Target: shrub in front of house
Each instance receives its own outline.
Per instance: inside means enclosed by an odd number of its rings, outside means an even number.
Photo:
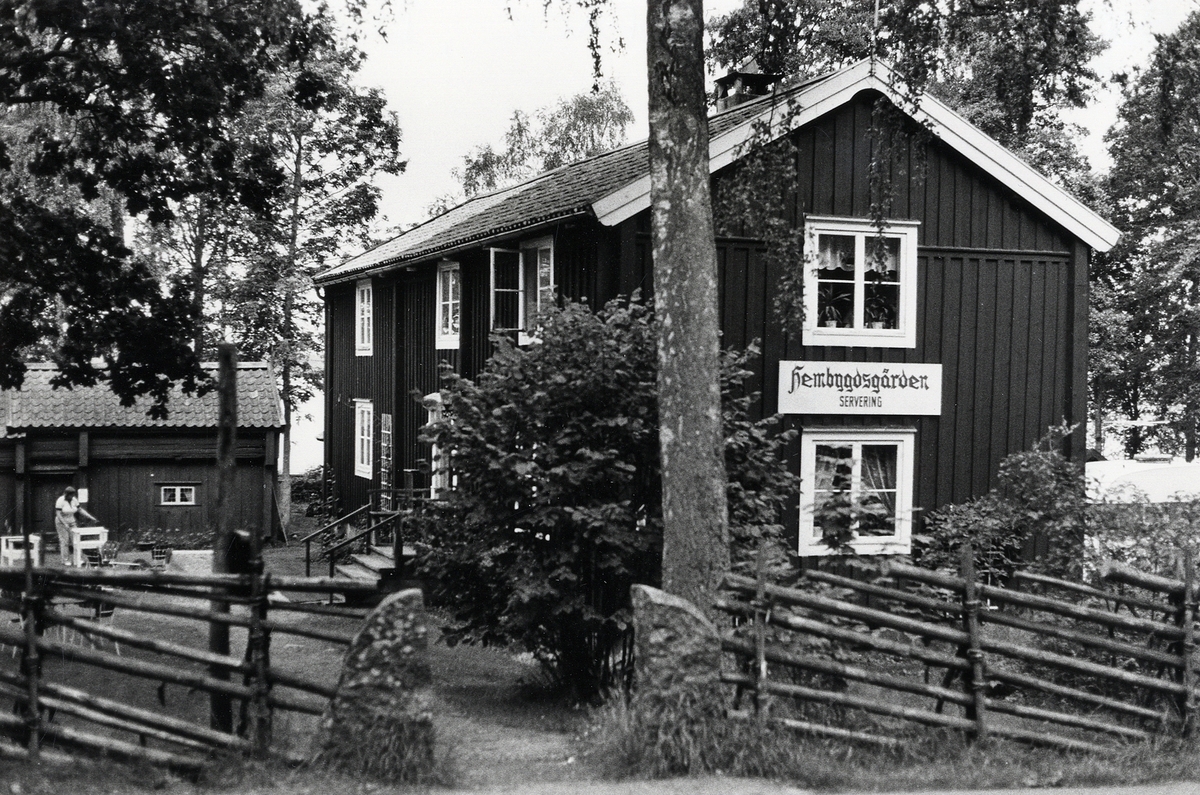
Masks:
[[[931,568],[958,569],[959,551],[968,542],[974,547],[976,569],[980,577],[998,585],[1007,583],[1014,571],[1034,563],[1049,574],[1076,579],[1082,574],[1082,554],[1086,525],[1086,499],[1082,466],[1067,459],[1061,452],[1062,441],[1073,429],[1065,425],[1051,428],[1030,450],[1008,455],[1000,465],[996,487],[983,496],[964,503],[948,505],[931,512],[926,518],[924,532],[917,540],[919,562]],[[1036,537],[1041,539],[1047,553],[1035,561],[1026,555]]]
[[[435,600],[453,610],[446,640],[517,646],[533,654],[553,682],[581,701],[594,700],[628,676],[630,623],[629,588],[633,583],[659,584],[662,516],[656,393],[655,321],[652,306],[636,298],[594,311],[573,302],[538,317],[539,343],[518,347],[501,336],[493,356],[474,382],[445,372],[444,419],[429,426],[426,439],[449,454],[457,487],[424,509],[427,547],[418,564]],[[725,356],[723,386],[730,526],[735,561],[745,568],[762,538],[769,541],[776,564],[784,559],[782,512],[795,494],[796,480],[783,463],[783,449],[793,435],[779,432],[774,419],[753,421],[748,413],[755,396],[746,391],[745,356]]]

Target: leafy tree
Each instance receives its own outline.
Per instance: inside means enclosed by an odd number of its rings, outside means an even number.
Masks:
[[[1113,161],[1109,182],[1116,222],[1124,237],[1095,274],[1105,287],[1106,307],[1126,318],[1129,336],[1106,351],[1109,366],[1095,377],[1093,390],[1132,421],[1140,421],[1145,410],[1152,407],[1166,423],[1152,433],[1167,451],[1181,451],[1190,462],[1196,456],[1200,441],[1200,251],[1197,241],[1200,220],[1200,14],[1192,14],[1175,33],[1159,37],[1149,66],[1129,80],[1117,122],[1107,137]],[[1126,439],[1127,452],[1136,453],[1144,440],[1140,434]]]
[[[968,119],[1007,146],[1019,148],[1042,121],[1055,125],[1054,110],[1063,107],[1082,107],[1096,78],[1088,64],[1102,45],[1089,28],[1089,16],[1079,8],[1079,0],[1001,0],[986,3],[962,0],[939,4],[908,0],[882,5],[877,12],[873,0],[747,0],[742,7],[711,21],[710,63],[719,68],[733,67],[753,55],[765,72],[805,76],[823,73],[871,56],[891,61],[919,90],[926,87],[949,99]]]
[[[91,384],[106,379],[126,403],[145,392],[164,402],[172,379],[193,386],[199,357],[189,346],[189,303],[185,284],[177,281],[163,290],[152,267],[128,251],[113,226],[97,223],[84,206],[46,200],[46,186],[69,186],[86,204],[107,195],[120,212],[161,222],[172,218],[174,204],[203,191],[260,209],[282,182],[275,163],[259,149],[237,147],[226,133],[247,102],[261,93],[279,55],[304,51],[309,23],[325,13],[306,16],[299,3],[252,1],[234,4],[35,1],[0,4],[0,110],[8,120],[30,108],[45,111],[6,128],[0,140],[0,318],[0,387],[13,388],[23,381],[23,358],[42,344],[60,368],[62,383]]]
[[[503,148],[496,150],[489,144],[480,145],[463,157],[463,165],[451,173],[461,186],[462,195],[448,194],[440,197],[427,209],[431,216],[439,215],[467,198],[520,183],[546,171],[614,149],[624,143],[627,129],[634,117],[614,83],[610,83],[591,92],[580,93],[538,110],[532,117],[520,110],[514,112],[509,129],[505,134]]]
[[[358,49],[327,26],[314,24],[309,33],[309,49],[293,62],[282,66],[268,83],[262,97],[248,103],[232,130],[238,141],[270,154],[283,178],[281,187],[258,211],[222,205],[217,195],[205,194],[178,208],[176,221],[151,229],[148,238],[191,274],[194,304],[203,307],[211,285],[220,303],[210,315],[211,330],[196,341],[218,339],[222,329],[230,333],[244,356],[269,360],[275,367],[284,403],[281,510],[285,528],[290,516],[290,431],[292,412],[320,387],[321,373],[311,365],[311,354],[320,350],[320,306],[312,290],[311,275],[351,247],[365,244],[379,209],[380,192],[371,179],[378,173],[399,173],[405,166],[399,155],[400,128],[379,89],[362,89],[353,82],[364,57]]]
[[[629,585],[660,582],[663,517],[657,393],[656,321],[650,307],[637,301],[611,303],[597,312],[575,303],[542,316],[542,343],[521,348],[498,336],[497,351],[474,383],[448,371],[443,396],[445,418],[429,428],[427,440],[450,453],[457,484],[444,505],[431,507],[428,554],[421,565],[438,596],[455,609],[450,639],[486,643],[520,643],[540,661],[552,678],[582,700],[594,699],[629,673],[618,664],[629,623]],[[755,422],[748,417],[754,395],[745,394],[743,358],[729,356],[723,369],[724,461],[731,476],[722,491],[728,498],[735,559],[747,565],[761,539],[769,542],[776,566],[784,556],[782,513],[795,494],[796,480],[783,463],[783,449],[792,435],[776,433],[774,418]]]

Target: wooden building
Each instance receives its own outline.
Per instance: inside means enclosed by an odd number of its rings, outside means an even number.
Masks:
[[[128,538],[131,531],[163,529],[203,531],[216,525],[217,482],[217,390],[201,396],[172,392],[167,420],[150,419],[145,400],[125,408],[105,385],[57,390],[50,385],[56,371],[52,365],[30,364],[22,389],[0,393],[0,516],[5,534],[21,532],[24,526],[53,539],[54,503],[68,484],[77,488],[85,508],[120,538]],[[238,370],[238,428],[232,509],[236,528],[269,530],[278,522],[274,496],[278,442],[282,425],[280,400],[271,369],[264,363],[242,363]]]
[[[859,535],[860,552],[907,552],[914,520],[922,511],[983,494],[992,486],[1002,457],[1029,446],[1052,425],[1086,419],[1088,264],[1093,250],[1106,251],[1117,240],[1117,230],[931,96],[905,106],[886,65],[865,62],[723,110],[709,118],[711,169],[717,187],[734,173],[756,122],[767,121],[796,144],[798,176],[792,192],[792,223],[805,226],[804,260],[787,266],[803,271],[804,327],[788,330],[773,309],[780,268],[764,261],[761,241],[718,237],[723,344],[737,349],[759,339],[764,353],[756,380],[766,413],[782,412],[802,436],[792,461],[804,484],[796,520],[800,552],[822,553],[812,509],[838,490],[891,514],[884,526]],[[489,333],[512,328],[525,340],[538,306],[562,296],[598,305],[617,295],[652,291],[647,147],[643,141],[542,175],[518,186],[479,196],[320,275],[326,314],[326,459],[347,509],[365,503],[370,488],[388,487],[430,455],[416,439],[431,410],[411,396],[435,393],[443,361],[471,377],[490,355]],[[881,243],[868,219],[871,109],[881,96],[910,111],[931,134],[907,140],[892,175],[895,198]],[[1070,437],[1068,453],[1083,460],[1083,430]]]

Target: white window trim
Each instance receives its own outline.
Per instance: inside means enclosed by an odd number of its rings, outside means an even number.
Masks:
[[[518,336],[518,344],[523,345],[531,344],[540,341],[537,329],[529,329],[533,319],[526,316],[525,310],[526,302],[526,296],[525,283],[527,276],[525,269],[525,252],[532,251],[536,252],[544,247],[550,251],[550,290],[556,290],[554,240],[550,235],[540,238],[523,242],[520,247],[521,251],[521,266],[520,275],[522,282],[521,330]],[[540,285],[536,283],[535,273],[535,296],[536,312],[540,313],[542,309],[541,292]]]
[[[448,492],[454,489],[456,485],[456,477],[451,470],[449,451],[441,449],[438,445],[432,444],[430,455],[430,499],[438,499],[440,494]],[[423,405],[427,413],[426,427],[441,420],[444,415],[444,407],[441,392],[434,392],[424,396]]]
[[[355,352],[357,356],[373,356],[373,290],[370,278],[356,281],[355,294]]]
[[[548,249],[550,254],[550,275],[551,289],[556,291],[554,241],[552,235],[526,241],[522,241],[516,249],[489,248],[489,285],[491,330],[511,330],[498,328],[496,324],[496,266],[495,257],[496,253],[517,253],[518,301],[518,345],[525,345],[535,343],[539,341],[536,331],[529,328],[533,319],[527,316],[527,291],[526,252]],[[535,296],[536,311],[540,312],[542,308],[541,293],[536,284],[538,291]]]
[[[804,320],[802,345],[892,348],[915,348],[917,321],[917,233],[919,221],[889,220],[883,231],[886,236],[900,238],[900,289],[898,329],[828,328],[820,326],[817,308],[817,272],[818,268],[817,235],[821,233],[851,235],[856,239],[856,262],[860,268],[866,265],[866,241],[879,232],[868,219],[822,216],[805,216],[804,290]],[[856,303],[861,304],[864,292],[860,289],[856,293]],[[856,277],[856,285],[862,281]],[[856,313],[862,313],[856,306]]]
[[[172,484],[170,485],[160,485],[160,505],[169,507],[182,506],[196,506],[196,486],[189,484]],[[190,493],[190,499],[184,499],[185,490]],[[177,499],[167,500],[168,493],[170,493]]]
[[[435,307],[436,305],[435,348],[439,350],[457,350],[460,346],[460,331],[443,332],[446,308],[442,298],[443,285],[445,279],[451,278],[450,274],[454,274],[453,278],[457,279],[458,289],[458,300],[460,328],[461,328],[461,311],[462,285],[460,263],[452,261],[443,261],[438,264],[435,288],[436,292]]]
[[[894,443],[898,444],[897,459],[896,531],[892,537],[853,538],[849,545],[859,554],[909,554],[911,550],[914,476],[915,430],[877,430],[856,428],[852,429],[804,430],[801,440],[801,474],[798,552],[799,556],[818,556],[839,554],[815,535],[814,520],[816,452],[817,444],[856,443],[867,444]]]
[[[373,404],[372,400],[355,399],[354,448],[354,476],[371,479],[373,475],[374,419]]]

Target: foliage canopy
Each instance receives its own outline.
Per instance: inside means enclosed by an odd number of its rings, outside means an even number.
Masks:
[[[655,324],[652,307],[638,300],[611,303],[597,312],[573,302],[540,317],[542,342],[521,348],[499,337],[497,351],[474,383],[448,371],[443,396],[445,417],[427,430],[428,440],[450,455],[458,486],[427,515],[430,546],[422,565],[439,598],[454,607],[450,639],[496,644],[518,643],[535,655],[555,681],[583,700],[595,698],[627,673],[612,662],[627,639],[630,584],[659,582],[662,538],[661,482],[658,441]],[[730,525],[737,559],[744,561],[762,538],[772,543],[776,562],[783,558],[781,514],[795,494],[795,478],[783,464],[783,451],[792,434],[776,432],[774,419],[752,420],[743,357],[727,355],[723,372],[724,415]]]

